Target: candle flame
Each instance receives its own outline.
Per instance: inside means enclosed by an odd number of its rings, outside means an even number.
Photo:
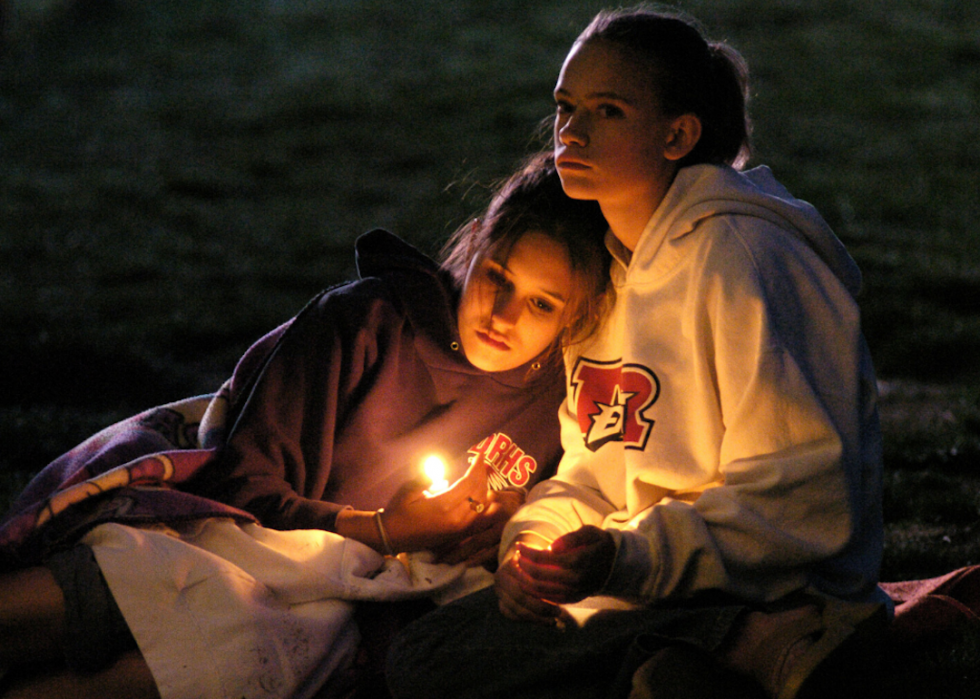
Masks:
[[[446,467],[444,461],[439,457],[434,455],[430,455],[423,461],[423,469],[427,477],[433,482],[445,480],[445,475]]]
[[[429,455],[423,462],[423,470],[425,474],[431,481],[431,485],[426,492],[429,495],[434,495],[448,489],[448,482],[446,479],[446,464],[440,457],[433,455]]]

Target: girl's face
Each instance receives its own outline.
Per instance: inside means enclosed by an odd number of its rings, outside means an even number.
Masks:
[[[554,93],[557,106],[554,128],[554,141],[556,165],[566,193],[573,198],[597,200],[607,215],[617,208],[644,206],[652,213],[668,189],[677,167],[669,156],[668,145],[672,137],[672,120],[663,114],[658,103],[651,70],[610,42],[599,40],[575,45],[563,65]]]
[[[541,233],[530,232],[523,235],[512,247],[507,256],[497,250],[474,262],[468,271],[458,310],[458,328],[464,353],[473,365],[485,371],[497,372],[516,368],[534,359],[551,345],[565,326],[565,309],[571,298],[574,280],[568,254],[562,245]]]

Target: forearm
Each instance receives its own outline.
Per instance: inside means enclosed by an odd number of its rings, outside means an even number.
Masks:
[[[539,483],[528,496],[528,502],[516,512],[505,527],[501,540],[500,555],[505,555],[515,542],[522,541],[530,546],[543,548],[559,537],[588,525],[601,527],[606,516],[616,510],[596,492],[556,477]]]
[[[388,533],[384,523],[384,511],[365,511],[346,508],[339,511],[336,516],[334,531],[341,536],[356,540],[372,548],[382,554],[391,555],[398,552]]]
[[[300,496],[274,469],[244,461],[232,453],[220,454],[213,468],[217,472],[206,479],[200,479],[192,484],[191,493],[216,500],[248,512],[256,517],[263,526],[277,530],[316,529],[334,531],[337,514],[343,509],[345,505]]]
[[[605,592],[612,595],[630,597],[651,601],[669,598],[687,598],[707,590],[722,590],[745,599],[769,601],[809,585],[815,570],[842,551],[851,539],[854,514],[843,481],[840,468],[830,460],[824,473],[792,482],[786,469],[781,481],[766,477],[769,470],[760,466],[753,480],[733,479],[734,483],[708,489],[693,503],[669,499],[659,502],[614,533],[617,543],[617,556]],[[796,474],[805,471],[797,461]]]

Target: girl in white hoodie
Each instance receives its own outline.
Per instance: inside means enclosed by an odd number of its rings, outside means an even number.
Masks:
[[[741,172],[749,153],[747,69],[739,54],[725,44],[708,42],[692,20],[640,8],[600,13],[572,46],[555,86],[554,153],[564,189],[572,198],[597,200],[607,221],[616,303],[597,336],[565,353],[568,397],[561,410],[563,457],[555,478],[538,485],[504,531],[495,589],[423,620],[390,655],[390,683],[396,696],[563,696],[607,696],[611,678],[636,669],[619,661],[641,633],[653,658],[635,680],[637,687],[683,692],[648,676],[666,661],[653,652],[683,637],[688,679],[729,672],[776,698],[811,693],[888,616],[877,581],[882,548],[881,461],[874,372],[860,328],[857,267],[813,206],[792,197],[764,167]],[[605,628],[597,617],[580,627],[583,607],[623,608]],[[496,680],[468,686],[460,665]],[[453,667],[458,684],[439,674],[439,666]],[[528,657],[517,671],[512,664],[516,654]]]

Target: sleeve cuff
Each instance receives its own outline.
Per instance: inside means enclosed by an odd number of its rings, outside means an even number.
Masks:
[[[599,594],[628,599],[636,599],[641,597],[644,590],[648,588],[649,580],[656,574],[656,562],[652,556],[649,541],[638,532],[613,529],[605,530],[613,536],[617,549],[610,574]]]

